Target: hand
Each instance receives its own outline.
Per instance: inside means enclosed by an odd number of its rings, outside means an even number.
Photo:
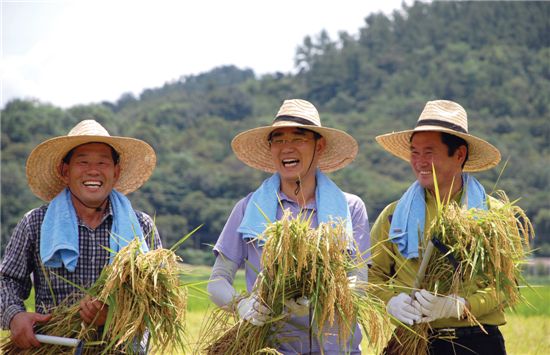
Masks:
[[[10,322],[11,341],[20,349],[27,349],[40,346],[40,342],[36,338],[34,332],[34,325],[38,323],[45,323],[51,319],[51,315],[49,314],[45,315],[37,313],[25,312],[20,312],[15,315]]]
[[[423,289],[415,293],[415,300],[413,303],[416,309],[424,315],[420,321],[421,322],[429,322],[443,318],[461,318],[464,312],[466,302],[463,298],[456,295],[442,296],[438,296],[429,292],[429,291]]]
[[[302,296],[295,299],[290,299],[285,301],[285,306],[287,309],[289,314],[291,314],[297,317],[303,317],[309,315],[309,299],[306,297]]]
[[[256,326],[261,326],[265,324],[270,318],[271,310],[264,305],[262,303],[258,296],[252,293],[248,298],[244,298],[238,302],[237,307],[237,311],[241,319],[245,320]]]
[[[104,303],[92,298],[92,297],[88,295],[80,301],[80,309],[79,314],[83,321],[87,324],[92,324],[97,326],[101,326],[105,324],[107,318],[108,308]]]
[[[413,301],[411,297],[404,293],[400,293],[400,294],[391,298],[387,304],[386,309],[388,313],[401,322],[410,325],[420,321],[422,314],[419,310],[412,306]]]
[[[351,276],[348,276],[348,285],[350,289],[352,289],[356,288],[358,279],[359,278],[355,275]]]

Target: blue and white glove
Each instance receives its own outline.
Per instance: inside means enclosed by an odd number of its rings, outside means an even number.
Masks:
[[[423,315],[419,323],[430,322],[443,318],[455,318],[459,319],[463,316],[466,304],[465,299],[457,295],[439,296],[432,293],[423,289],[415,293],[415,300],[413,303],[414,307]]]

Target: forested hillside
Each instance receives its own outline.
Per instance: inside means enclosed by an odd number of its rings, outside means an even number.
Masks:
[[[283,98],[302,98],[310,100],[318,107],[324,124],[349,131],[359,141],[360,153],[351,165],[331,176],[342,188],[363,197],[372,223],[386,204],[398,198],[414,178],[408,165],[382,150],[373,140],[377,134],[412,128],[426,101],[436,99],[449,99],[461,103],[468,111],[470,132],[490,141],[500,149],[504,160],[497,168],[477,175],[489,190],[503,189],[525,209],[535,225],[540,256],[550,254],[550,2],[434,2],[406,6],[389,16],[378,14],[368,16],[356,35],[341,33],[338,38],[329,38],[325,32],[304,39],[295,53],[296,74],[274,73],[258,77],[250,70],[227,65],[199,75],[182,77],[159,88],[145,90],[140,95],[122,94],[119,100],[62,109],[43,102],[13,100],[1,112],[1,193],[2,250],[14,226],[26,211],[42,203],[27,189],[24,163],[34,146],[47,138],[65,134],[78,120],[93,118],[100,122],[114,135],[132,136],[149,142],[158,154],[158,165],[151,179],[138,191],[129,195],[135,207],[153,215],[166,245],[170,245],[193,228],[204,224],[187,246],[209,250],[220,232],[235,202],[256,187],[266,175],[249,168],[235,158],[230,147],[231,139],[242,130],[270,123]],[[188,261],[200,262],[201,252],[184,252]]]

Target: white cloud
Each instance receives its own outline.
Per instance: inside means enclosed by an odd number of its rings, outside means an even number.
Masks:
[[[325,28],[334,39],[340,30],[356,34],[369,13],[380,11],[388,13],[401,7],[401,0],[371,1],[342,0],[338,1],[286,0],[271,2],[247,0],[217,1],[213,0],[191,1],[58,1],[48,2],[3,0],[2,5],[2,104],[15,97],[32,97],[64,107],[76,104],[118,99],[125,91],[138,94],[145,88],[156,87],[185,75],[197,74],[221,65],[233,64],[243,68],[251,68],[258,74],[278,71],[289,72],[293,69],[293,60],[296,49],[307,35],[315,36]]]

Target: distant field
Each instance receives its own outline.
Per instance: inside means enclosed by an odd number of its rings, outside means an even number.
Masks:
[[[509,354],[550,354],[550,279],[530,280],[532,288],[523,288],[522,293],[529,303],[523,304],[513,310],[507,312],[507,324],[501,328],[506,342],[507,349]],[[198,285],[196,290],[190,290],[189,295],[187,319],[188,337],[190,345],[189,349],[194,349],[202,322],[206,314],[213,308],[212,304],[205,295],[206,284]],[[185,282],[193,282],[207,280],[210,272],[210,267],[194,267],[184,279]],[[244,272],[238,271],[235,285],[238,290],[245,290]],[[362,344],[366,354],[373,354],[366,344]],[[33,302],[29,300],[28,305],[29,309],[33,309]],[[7,335],[6,331],[2,332],[2,336]]]

